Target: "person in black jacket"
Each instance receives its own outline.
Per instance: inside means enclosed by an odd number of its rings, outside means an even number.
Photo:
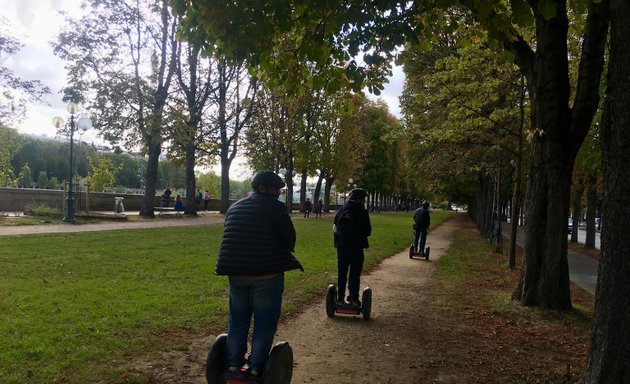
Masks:
[[[416,250],[419,250],[420,256],[424,256],[424,252],[428,230],[430,225],[430,213],[429,209],[430,205],[428,201],[424,201],[422,207],[417,209],[414,213],[413,219],[414,221],[414,227],[415,231],[414,244]],[[420,238],[420,243],[418,247],[418,241]]]
[[[282,296],[284,288],[284,271],[303,269],[300,263],[293,255],[296,239],[295,229],[284,204],[278,198],[285,184],[278,175],[270,171],[257,173],[252,180],[253,194],[234,203],[226,212],[223,237],[215,271],[217,275],[228,275],[230,292],[227,346],[227,360],[228,372],[234,373],[247,363],[247,372],[253,376],[260,376],[272,345],[281,311]],[[254,318],[251,352],[246,362],[245,357],[247,350],[247,340],[252,314]]]
[[[334,221],[334,244],[337,250],[338,266],[338,295],[337,300],[338,304],[345,304],[346,281],[348,285],[349,296],[348,300],[352,306],[360,307],[359,295],[360,281],[364,259],[364,249],[369,247],[368,238],[371,234],[371,226],[369,214],[365,207],[365,202],[368,195],[366,191],[360,188],[354,188],[349,195],[348,202],[337,211]]]

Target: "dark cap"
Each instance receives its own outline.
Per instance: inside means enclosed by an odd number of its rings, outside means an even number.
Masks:
[[[369,195],[368,194],[364,189],[360,188],[355,188],[350,191],[349,196],[349,200],[359,200],[367,197]]]
[[[257,190],[259,185],[264,185],[268,187],[273,187],[282,188],[286,185],[283,181],[281,177],[275,173],[271,171],[265,171],[256,174],[253,178],[251,184],[253,190]]]

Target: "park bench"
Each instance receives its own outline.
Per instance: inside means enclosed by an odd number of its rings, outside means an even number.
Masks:
[[[183,213],[183,211],[176,211],[174,207],[170,207],[154,206],[154,211],[158,212],[158,215],[163,215],[166,213],[171,212],[175,212],[176,216],[180,217]]]

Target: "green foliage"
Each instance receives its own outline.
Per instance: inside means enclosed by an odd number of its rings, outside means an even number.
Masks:
[[[221,181],[220,177],[215,172],[211,171],[212,172],[204,173],[200,174],[197,179],[197,185],[203,192],[208,191],[212,199],[213,198],[217,198],[220,194],[220,189]]]
[[[50,178],[48,184],[48,188],[53,189],[58,189],[59,187],[59,182],[57,178],[53,176],[53,177]]]
[[[27,384],[60,381],[77,383],[90,382],[96,377],[106,383],[139,382],[148,378],[136,378],[132,367],[126,364],[129,357],[171,350],[187,340],[178,338],[182,330],[202,335],[215,334],[224,330],[228,312],[226,279],[213,274],[222,233],[222,225],[165,228],[9,237],[0,243],[0,263],[4,266],[0,283],[0,338],[6,347],[0,349],[0,359],[3,363],[2,382]],[[295,253],[305,267],[305,273],[287,272],[282,314],[293,313],[323,294],[322,288],[334,281],[336,270],[335,250],[332,244],[331,217],[320,220],[294,220],[298,239]],[[411,214],[372,215],[373,234],[366,254],[365,269],[369,268],[402,249],[409,243]],[[436,224],[448,214],[436,211],[431,220]],[[186,237],[204,241],[183,241]]]
[[[557,6],[553,0],[542,0],[537,3],[537,10],[542,16],[544,19],[549,20],[555,17],[556,15],[557,10]]]
[[[14,171],[20,170],[25,164],[29,165],[32,175],[38,175],[44,170],[49,177],[55,176],[60,180],[67,180],[69,173],[69,143],[52,140],[34,138],[26,136],[22,136],[24,143],[15,154],[11,163]],[[87,157],[95,154],[96,149],[91,146],[79,142],[75,142],[74,151],[74,163],[76,167],[76,172],[79,176],[83,177],[87,176],[87,170],[88,164]]]
[[[230,180],[230,199],[239,199],[245,197],[252,190],[251,185],[251,179],[247,179],[242,181]]]
[[[13,158],[24,144],[24,137],[18,134],[16,130],[0,125],[0,144],[0,185],[5,186],[11,186],[15,184],[15,173],[11,166]]]
[[[25,211],[30,215],[40,217],[46,217],[58,219],[62,218],[62,212],[58,209],[49,207],[45,204],[40,203],[38,204],[30,204],[25,206]]]
[[[519,105],[522,88],[518,81],[519,75],[518,69],[504,58],[483,45],[453,47],[446,37],[441,44],[436,44],[431,51],[425,52],[412,47],[403,55],[405,70],[409,74],[401,102],[403,113],[407,116],[406,133],[410,145],[409,172],[413,180],[421,181],[422,194],[431,193],[446,199],[465,201],[475,187],[478,172],[496,173],[518,155],[518,140],[521,121]],[[502,175],[510,175],[508,167]]]
[[[28,163],[23,166],[19,175],[19,185],[26,188],[32,188],[33,184],[33,182],[31,170],[28,164]]]
[[[402,191],[396,190],[397,180],[400,175],[396,173],[400,168],[397,163],[400,159],[397,155],[400,142],[391,139],[400,135],[402,129],[399,123],[388,111],[387,105],[382,101],[376,102],[367,102],[361,112],[361,118],[360,122],[363,133],[370,145],[362,171],[358,175],[358,185],[372,191],[386,194],[401,193]]]
[[[113,186],[116,178],[116,174],[121,170],[122,166],[115,167],[111,159],[103,155],[98,155],[96,159],[88,158],[88,161],[90,165],[90,173],[86,180],[91,183],[91,190],[95,192],[102,192],[105,188]]]
[[[157,188],[164,189],[168,187],[176,189],[186,189],[186,181],[185,168],[179,165],[173,163],[169,161],[160,161],[158,168],[158,175]]]
[[[43,189],[47,188],[49,184],[49,180],[47,175],[45,171],[40,171],[39,176],[38,174],[37,183],[36,181],[37,188]]]

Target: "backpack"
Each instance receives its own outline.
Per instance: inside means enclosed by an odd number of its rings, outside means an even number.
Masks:
[[[349,211],[345,211],[339,219],[335,227],[335,234],[340,238],[343,243],[347,243],[349,239],[350,240],[355,238],[356,234],[356,228],[353,217]]]

